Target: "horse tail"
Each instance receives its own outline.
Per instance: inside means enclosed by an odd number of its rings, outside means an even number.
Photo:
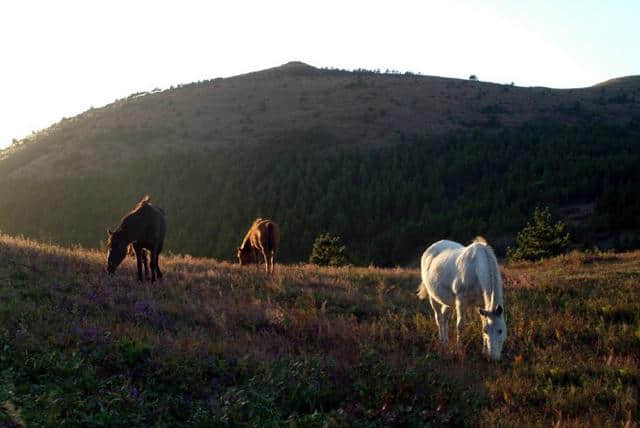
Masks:
[[[417,290],[416,290],[418,298],[421,300],[423,300],[427,298],[428,296],[428,291],[424,282],[421,282]]]
[[[430,250],[430,246],[423,254],[421,260],[421,282],[417,290],[417,294],[418,298],[422,300],[426,299],[429,295],[429,293],[425,283],[427,273],[429,269],[434,256]]]

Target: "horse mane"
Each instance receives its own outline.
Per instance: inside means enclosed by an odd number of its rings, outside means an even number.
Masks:
[[[260,222],[264,220],[260,217],[255,219],[246,234],[240,246],[240,249],[245,250],[248,242],[249,242],[250,238],[251,235],[254,230],[256,225]]]
[[[147,205],[148,205],[151,200],[150,195],[145,195],[136,205],[129,213],[122,217],[119,224],[114,233],[123,231],[123,226],[126,226],[127,220],[131,218],[131,215],[137,213],[141,209]],[[107,246],[111,246],[113,234],[109,234],[107,242]]]
[[[149,204],[149,203],[151,200],[150,196],[149,195],[145,195],[138,203],[133,209],[131,212],[134,212]]]
[[[503,305],[503,299],[501,279],[496,255],[492,248],[484,237],[478,235],[467,248],[473,247],[476,243],[480,245],[475,246],[477,252],[483,254],[487,264],[488,284],[484,284],[483,297],[485,308],[485,310],[495,310],[496,305]]]
[[[488,243],[486,239],[482,236],[478,235],[479,236],[476,236],[472,242],[473,243],[480,243],[480,244],[488,246]]]
[[[478,237],[473,241],[481,243],[478,238],[484,240],[483,247],[487,261],[489,277],[491,285],[489,310],[494,311],[496,308],[496,304],[504,305],[503,298],[503,293],[497,258],[493,249],[482,237]]]

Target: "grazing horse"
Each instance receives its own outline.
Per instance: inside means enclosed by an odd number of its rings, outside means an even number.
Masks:
[[[251,263],[259,263],[259,259],[258,251],[262,254],[265,264],[265,269],[267,273],[273,273],[274,269],[274,262],[279,242],[280,234],[278,224],[268,219],[259,218],[255,220],[245,236],[237,252],[240,265]]]
[[[455,308],[457,319],[457,340],[460,344],[460,337],[465,321],[465,308],[470,305],[482,306],[479,310],[482,322],[483,346],[483,354],[494,360],[500,360],[503,345],[507,335],[504,310],[502,281],[495,254],[484,238],[478,236],[469,246],[465,247],[458,243],[446,240],[439,241],[430,246],[424,253],[421,260],[421,283],[418,289],[418,297],[423,300],[428,297],[435,314],[436,323],[439,328],[440,345],[445,346],[447,342],[448,314],[450,308]]]
[[[107,273],[113,274],[127,254],[127,249],[132,246],[136,256],[138,280],[143,282],[142,271],[144,265],[145,279],[149,280],[149,269],[146,252],[150,251],[151,267],[151,282],[163,277],[158,265],[159,254],[162,250],[166,231],[165,215],[163,210],[150,204],[150,196],[145,196],[136,206],[133,210],[123,217],[118,228],[114,231],[108,230],[108,238],[107,245],[108,249],[107,266]]]

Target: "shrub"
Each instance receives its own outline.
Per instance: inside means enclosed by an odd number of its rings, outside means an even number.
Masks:
[[[325,266],[340,266],[346,264],[346,247],[343,245],[339,236],[334,236],[328,233],[325,233],[320,235],[315,239],[309,261],[310,263]]]
[[[567,252],[569,247],[570,237],[565,224],[559,221],[554,224],[548,208],[544,208],[536,207],[532,218],[523,229],[517,234],[516,241],[516,249],[509,247],[507,252],[508,256],[511,260],[537,260],[558,255]]]

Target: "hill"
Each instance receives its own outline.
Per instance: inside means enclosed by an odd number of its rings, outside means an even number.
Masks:
[[[103,254],[78,247],[71,249],[0,235],[0,420],[0,424],[110,426],[267,426],[497,425],[542,425],[609,426],[633,422],[638,416],[640,329],[640,254],[575,253],[541,263],[503,266],[508,333],[501,363],[488,363],[481,358],[480,321],[473,315],[464,332],[462,350],[439,353],[437,333],[430,308],[414,295],[419,273],[411,269],[346,268],[332,269],[301,265],[277,267],[274,277],[233,264],[183,256],[162,257],[163,282],[136,284],[133,261],[128,259],[115,276],[105,275]]]
[[[431,241],[443,237],[465,241],[481,232],[503,249],[537,204],[545,204],[573,223],[581,246],[640,247],[637,233],[640,210],[637,194],[640,123],[640,76],[612,80],[590,88],[555,90],[415,75],[317,69],[299,62],[284,66],[236,77],[194,83],[163,91],[136,94],[66,120],[38,133],[0,153],[0,230],[55,242],[98,247],[110,227],[147,192],[169,214],[168,250],[229,260],[253,217],[272,217],[282,225],[282,260],[306,261],[314,238],[325,230],[341,235],[351,250],[353,263],[386,265],[416,262],[416,255]]]

